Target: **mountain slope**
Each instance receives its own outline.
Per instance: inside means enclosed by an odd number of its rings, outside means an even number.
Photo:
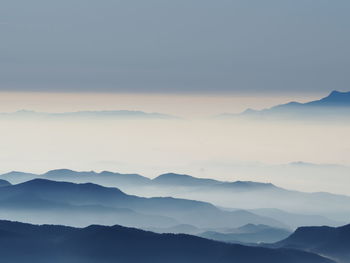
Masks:
[[[220,241],[234,243],[262,243],[260,242],[269,243],[276,242],[280,240],[284,239],[292,233],[284,229],[278,228],[274,228],[269,226],[263,225],[257,225],[249,224],[236,229],[231,229],[224,231],[220,232],[214,231],[207,231],[199,234],[199,236],[210,239]]]
[[[161,175],[152,180],[137,174],[122,174],[103,171],[105,172],[97,173],[92,171],[86,172],[78,172],[66,169],[53,170],[41,175],[25,174],[16,172],[0,176],[0,178],[13,182],[18,181],[17,176],[22,180],[26,177],[29,181],[33,176],[39,178],[46,178],[51,180],[81,183],[91,182],[107,186],[114,186],[120,188],[129,193],[147,196],[173,196],[177,198],[182,198],[207,202],[223,207],[237,209],[250,210],[254,213],[255,208],[262,217],[271,217],[282,218],[282,221],[289,222],[289,226],[294,229],[299,226],[316,225],[325,225],[338,226],[344,224],[350,215],[349,196],[338,195],[326,193],[308,193],[289,190],[281,188],[269,183],[262,183],[245,181],[227,182],[194,177],[187,175],[182,175],[171,173]],[[266,222],[242,222],[242,224],[251,223],[258,224]],[[290,212],[286,214],[277,210],[284,210]]]
[[[194,186],[198,187],[203,186],[209,186],[219,184],[221,183],[217,180],[209,179],[196,178],[188,175],[171,173],[166,173],[168,174],[163,174],[153,179],[152,182],[154,184],[164,185],[179,186],[187,186],[185,187]]]
[[[261,119],[270,119],[268,118],[277,119],[281,118],[284,119],[292,118],[290,119],[305,119],[312,120],[313,117],[319,120],[326,119],[328,120],[333,119],[349,119],[350,107],[350,92],[346,92],[332,91],[329,95],[319,100],[312,101],[304,103],[295,102],[291,102],[284,104],[278,105],[267,109],[259,110],[248,109],[240,114],[224,114],[217,116],[220,118],[230,118],[245,117]]]
[[[159,234],[117,226],[110,227],[94,225],[81,229],[50,225],[40,226],[4,221],[0,221],[0,247],[1,261],[5,263],[35,262],[68,263],[107,263],[118,262],[131,263],[142,262],[147,263],[180,262],[203,263],[212,262],[269,263],[273,262],[296,263],[332,263],[332,261],[311,253],[286,249],[273,249],[226,244],[187,235]]]
[[[282,222],[283,222],[288,225],[294,230],[300,226],[320,226],[324,225],[333,226],[337,226],[341,225],[341,223],[333,220],[331,220],[323,216],[315,215],[303,214],[291,213],[278,209],[273,208],[267,209],[262,208],[260,209],[255,209],[249,210],[252,212],[259,215],[273,218]]]
[[[322,254],[335,259],[339,262],[344,263],[348,263],[350,260],[350,225],[346,225],[341,227],[335,228],[323,226],[324,227],[303,227],[299,228],[290,236],[286,239],[279,242],[273,245],[273,247],[278,247],[302,249],[307,251],[311,251]]]
[[[5,180],[0,180],[0,187],[7,186],[8,186],[12,184],[7,181]]]
[[[107,207],[115,209],[120,209],[125,208],[142,214],[165,217],[169,217],[175,219],[174,225],[179,223],[194,225],[198,227],[236,227],[248,223],[273,225],[282,227],[285,225],[271,218],[259,216],[246,211],[240,210],[230,212],[221,210],[209,203],[204,202],[166,197],[161,197],[145,198],[136,196],[128,195],[116,188],[109,188],[89,183],[85,184],[77,184],[65,182],[59,182],[41,179],[36,179],[23,183],[0,188],[0,205],[9,209],[15,210],[14,202],[23,206],[34,207],[39,210],[41,205],[43,210],[47,210],[48,205],[44,202],[50,202],[62,204],[67,204],[75,206],[90,206]],[[15,212],[21,212],[18,208]],[[26,209],[23,213],[29,213]]]

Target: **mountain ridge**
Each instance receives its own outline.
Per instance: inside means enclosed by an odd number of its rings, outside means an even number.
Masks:
[[[319,120],[326,119],[328,120],[333,118],[334,120],[341,119],[348,119],[350,111],[350,92],[342,92],[334,90],[324,97],[320,99],[303,103],[294,101],[283,104],[273,106],[269,108],[258,110],[251,109],[249,108],[242,112],[237,114],[226,113],[216,116],[220,119],[241,118],[247,117],[255,119],[270,119],[268,118],[277,119],[306,119],[311,120],[312,116]]]
[[[72,119],[133,119],[164,119],[173,120],[180,119],[179,117],[155,112],[150,113],[141,111],[131,110],[116,110],[84,111],[66,112],[58,113],[40,112],[29,110],[17,110],[19,111],[4,113],[5,112],[0,113],[0,118],[9,119],[17,118],[21,118],[40,119],[53,119],[57,120],[65,118]]]
[[[158,234],[133,228],[128,228],[117,225],[111,226],[91,225],[84,228],[76,228],[53,225],[36,225],[7,221],[0,221],[0,233],[6,233],[6,235],[0,235],[0,252],[3,262],[35,262],[42,263],[46,262],[59,263],[96,263],[100,262],[109,263],[116,262],[135,263],[139,262],[150,263],[177,262],[210,263],[214,262],[227,263],[231,262],[250,263],[268,263],[273,262],[296,263],[336,263],[331,260],[312,253],[288,249],[274,249],[259,247],[251,247],[239,245],[222,243],[194,236],[179,234]]]
[[[23,216],[27,213],[17,208],[19,204],[24,205],[30,202],[30,207],[36,206],[38,210],[46,215],[47,201],[55,203],[66,204],[82,207],[101,206],[109,207],[114,210],[110,212],[116,212],[115,209],[130,209],[135,212],[151,216],[168,217],[174,219],[174,225],[181,223],[190,224],[202,227],[214,227],[219,226],[234,227],[243,224],[243,222],[260,223],[284,227],[283,223],[265,216],[259,216],[247,211],[242,210],[232,211],[225,211],[207,202],[179,198],[165,197],[154,197],[146,198],[127,194],[115,187],[106,187],[90,183],[79,184],[68,182],[54,181],[46,179],[34,179],[29,181],[15,185],[5,186],[0,188],[0,206]],[[40,210],[40,204],[44,201],[45,208],[44,211]],[[37,196],[39,199],[32,199],[31,196]],[[11,203],[15,206],[11,210]]]
[[[287,238],[272,245],[272,247],[280,248],[282,247],[286,248],[301,249],[306,251],[310,251],[327,256],[336,260],[340,263],[348,263],[350,258],[350,224],[339,227],[331,227],[327,226],[313,227],[301,227],[297,229],[294,233]]]

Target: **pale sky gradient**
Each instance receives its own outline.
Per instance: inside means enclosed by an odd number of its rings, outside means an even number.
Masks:
[[[350,0],[83,0],[0,0],[0,112],[11,112],[23,109],[48,112],[63,112],[87,110],[137,110],[175,115],[184,118],[180,120],[94,121],[56,121],[0,120],[0,173],[14,170],[43,171],[56,168],[70,168],[80,170],[110,170],[124,172],[136,172],[153,177],[162,172],[177,172],[228,180],[251,180],[276,182],[282,186],[305,190],[327,190],[342,193],[348,193],[349,179],[342,172],[341,177],[330,186],[328,172],[321,181],[315,180],[315,174],[289,175],[284,178],[279,175],[283,168],[275,170],[274,177],[259,172],[251,174],[232,169],[239,164],[256,162],[277,165],[299,161],[324,164],[331,163],[350,165],[350,125],[311,124],[222,121],[206,118],[223,113],[238,113],[248,108],[260,109],[292,101],[305,102],[327,96],[331,90],[350,91]]]
[[[267,94],[273,95],[327,92],[335,89],[345,91],[349,90],[350,76],[349,71],[350,21],[349,17],[350,1],[345,0],[161,0],[15,0],[2,0],[0,11],[0,91],[31,91],[153,93],[224,94],[228,93],[256,95]]]

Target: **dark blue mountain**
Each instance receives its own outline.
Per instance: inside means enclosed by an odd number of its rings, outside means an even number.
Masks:
[[[118,187],[134,187],[153,186],[160,187],[164,186],[175,187],[208,187],[218,189],[226,189],[250,191],[254,190],[271,189],[277,189],[277,187],[270,183],[263,183],[247,181],[224,182],[212,179],[199,178],[184,174],[168,173],[160,175],[152,180],[138,174],[122,174],[113,172],[105,171],[98,173],[94,171],[82,171],[80,172],[68,169],[59,169],[55,170],[51,170],[43,174],[36,174],[17,172],[11,172],[6,174],[0,175],[0,177],[18,183],[18,181],[27,181],[35,178],[50,179],[50,180],[63,181],[79,183],[85,183],[89,182],[104,185],[114,185]]]
[[[114,186],[127,192],[139,194],[148,196],[151,193],[158,196],[167,196],[172,195],[188,199],[208,201],[225,207],[247,209],[251,210],[254,215],[254,209],[264,208],[264,211],[255,210],[263,217],[280,218],[276,220],[288,223],[287,225],[294,229],[299,226],[322,225],[339,226],[343,224],[350,215],[350,208],[348,204],[350,200],[348,196],[325,193],[307,193],[289,190],[281,188],[269,183],[242,181],[227,182],[209,179],[193,177],[189,175],[170,173],[164,174],[152,179],[136,174],[122,174],[105,171],[98,173],[93,171],[81,172],[65,169],[59,169],[50,171],[44,174],[35,175],[16,172],[2,175],[0,177],[12,183],[27,181],[33,178],[44,178],[57,181],[64,181],[78,183],[83,183],[92,182],[99,185]],[[254,221],[240,222],[242,226],[247,223],[262,224],[272,225],[266,222],[252,220]],[[292,211],[289,214],[279,210],[265,209],[266,208],[276,208],[287,211]],[[155,208],[151,208],[147,211],[143,210],[142,212],[147,214]],[[190,223],[180,219],[179,223]],[[327,217],[335,218],[337,220],[329,220]],[[144,206],[146,210],[150,207]],[[140,206],[136,209],[143,209]]]
[[[319,100],[306,103],[302,104],[302,105],[314,107],[350,107],[350,92],[346,92],[332,91],[328,96]]]
[[[279,242],[272,246],[280,248],[282,247],[286,248],[301,249],[307,251],[312,251],[329,257],[334,259],[340,263],[346,263],[350,262],[350,225],[346,225],[341,227],[336,228],[324,226],[320,227],[303,227],[299,228],[290,236],[286,239]]]
[[[0,247],[1,263],[19,263],[26,262],[47,263],[113,263],[117,262],[130,263],[162,263],[166,262],[175,263],[210,263],[214,262],[223,263],[236,262],[245,263],[335,263],[330,260],[312,253],[287,249],[274,249],[226,244],[188,235],[160,234],[118,226],[111,227],[94,225],[84,228],[74,228],[61,226],[47,225],[40,226],[6,221],[0,221]]]
[[[113,209],[128,209],[142,214],[165,217],[175,218],[174,225],[181,223],[194,225],[200,227],[236,227],[246,223],[265,224],[284,227],[282,223],[271,218],[259,216],[249,212],[241,210],[233,211],[224,211],[214,206],[209,203],[168,197],[162,197],[146,198],[130,195],[128,195],[116,188],[111,188],[89,183],[79,184],[64,182],[59,182],[41,179],[36,179],[20,184],[2,187],[0,189],[0,207],[8,209],[16,210],[16,215],[22,211],[23,217],[29,210],[22,207],[32,207],[36,208],[35,213],[42,205],[42,210],[47,211],[50,206],[49,202],[53,203],[52,208],[57,206],[57,204],[67,204],[75,206],[94,207],[105,207]],[[12,213],[6,213],[8,216]]]
[[[304,103],[294,102],[290,102],[286,104],[278,105],[268,109],[260,110],[247,109],[247,110],[240,114],[223,114],[217,117],[222,118],[230,118],[245,117],[261,119],[271,119],[269,118],[278,119],[286,119],[290,118],[295,119],[308,119],[315,118],[318,120],[326,119],[328,120],[349,119],[350,109],[350,92],[346,92],[332,91],[329,95],[319,100],[312,101]]]
[[[11,183],[5,180],[0,180],[0,187],[7,186],[11,185]]]

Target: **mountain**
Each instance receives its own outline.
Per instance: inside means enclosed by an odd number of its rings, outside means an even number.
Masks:
[[[268,226],[269,225],[257,224],[247,224],[237,228],[224,228],[220,227],[212,228],[199,228],[192,225],[182,224],[167,228],[154,227],[145,229],[158,233],[172,233],[176,234],[180,233],[194,235],[209,239],[214,240],[230,243],[240,243],[245,244],[262,243],[270,243],[279,241],[289,236],[292,232],[286,229]]]
[[[30,182],[26,185],[4,187],[4,191],[0,191],[0,217],[20,221],[24,221],[34,223],[39,223],[62,224],[76,226],[86,226],[95,223],[110,225],[118,223],[123,225],[143,228],[152,227],[170,227],[180,223],[174,219],[166,216],[154,215],[150,215],[136,212],[131,209],[106,206],[107,205],[97,204],[88,200],[83,204],[79,202],[71,202],[68,198],[77,198],[80,194],[84,200],[84,196],[95,195],[92,200],[101,194],[96,191],[82,188],[68,189],[64,190],[65,187],[59,187],[56,189],[54,185],[47,184],[41,182],[41,178]],[[54,190],[62,191],[61,195],[67,195],[68,199],[63,199],[56,196],[49,197],[41,187],[49,191],[55,192]],[[125,195],[116,189],[115,194]],[[77,194],[71,193],[75,191]]]
[[[40,177],[39,175],[31,173],[28,173],[16,171],[12,171],[1,175],[0,178],[16,184],[17,183],[24,182],[36,178]]]
[[[133,184],[141,185],[149,183],[150,179],[146,177],[136,174],[124,174],[106,171],[103,171],[99,173],[93,171],[83,172],[77,172],[72,170],[66,169],[58,169],[56,170],[52,170],[37,177],[57,180],[61,180],[74,182],[81,183],[88,183],[88,182],[105,185],[109,185],[113,184],[119,187],[125,185],[135,185]]]
[[[162,185],[181,186],[187,186],[185,187],[194,186],[198,187],[203,186],[210,186],[222,183],[216,180],[211,179],[207,179],[197,178],[187,175],[183,174],[167,173],[168,174],[163,174],[159,176],[152,180],[153,185],[154,184]]]
[[[87,183],[89,182],[104,185],[113,185],[119,187],[125,186],[126,187],[152,186],[159,187],[199,187],[204,187],[213,189],[226,189],[246,191],[268,189],[279,189],[275,185],[268,183],[245,181],[225,182],[212,179],[199,178],[184,174],[168,173],[160,175],[156,178],[152,179],[136,174],[122,174],[113,172],[105,171],[98,173],[94,171],[82,171],[80,172],[68,169],[58,169],[54,170],[51,170],[43,174],[36,174],[19,172],[15,171],[0,175],[0,178],[8,180],[15,183],[27,181],[36,178],[48,179],[52,180],[73,182],[80,183]]]
[[[171,227],[170,222],[172,225],[185,224],[190,224],[199,227],[236,227],[246,223],[265,224],[283,227],[284,224],[273,219],[253,214],[253,213],[241,210],[233,211],[224,211],[209,203],[204,202],[166,197],[161,197],[145,198],[126,194],[117,188],[105,187],[91,183],[79,184],[53,181],[42,179],[36,179],[23,183],[0,188],[0,204],[3,208],[0,212],[0,214],[5,213],[7,219],[13,219],[25,217],[29,213],[28,208],[32,214],[40,212],[40,219],[51,223],[50,213],[52,215],[54,207],[58,211],[57,204],[64,205],[69,205],[80,208],[76,211],[78,218],[81,217],[77,222],[87,222],[86,213],[78,214],[84,208],[89,208],[92,215],[95,208],[97,211],[93,219],[106,220],[110,225],[113,220],[113,213],[118,212],[114,209],[127,209],[137,213],[133,215],[136,217],[140,214],[147,216],[154,216],[154,222],[151,222],[148,227],[154,227],[158,224],[163,227]],[[60,213],[64,221],[70,216],[69,213]],[[105,219],[99,211],[100,210],[111,214]],[[130,222],[140,222],[137,226],[141,224],[143,220],[130,219]],[[120,215],[114,218],[115,223],[119,223]],[[18,216],[14,218],[8,218],[13,215]],[[57,205],[51,205],[52,202]]]
[[[54,169],[56,170],[51,170],[43,174],[37,174],[14,171],[0,175],[0,178],[7,180],[13,183],[20,183],[28,181],[34,179],[38,178],[43,179],[47,179],[59,181],[65,181],[79,183],[93,183],[108,186],[112,185],[120,187],[131,185],[142,185],[147,184],[152,180],[148,178],[137,174],[124,174],[106,171],[99,172],[91,171],[76,171],[68,169]]]
[[[199,236],[210,239],[220,241],[232,243],[270,243],[279,241],[287,237],[292,233],[287,230],[279,228],[275,228],[265,225],[261,225],[247,224],[247,225],[234,229],[228,229],[224,231],[220,232],[214,231],[207,231],[199,234]]]
[[[272,184],[268,183],[262,183],[247,181],[224,182],[212,179],[198,178],[188,175],[183,174],[167,173],[168,174],[163,174],[153,179],[151,183],[153,184],[167,186],[171,186],[194,187],[202,187],[219,188],[217,189],[223,188],[235,190],[240,190],[247,191],[257,189],[263,189],[276,187]]]
[[[98,173],[93,171],[79,172],[66,169],[59,169],[50,171],[46,173],[37,175],[14,172],[2,175],[0,177],[12,183],[17,183],[30,180],[33,178],[38,178],[79,183],[85,183],[90,182],[105,186],[114,186],[132,194],[146,196],[170,196],[213,203],[218,206],[234,210],[251,210],[253,214],[255,209],[264,217],[283,218],[282,222],[288,222],[288,226],[293,229],[302,226],[315,225],[313,226],[322,225],[339,226],[345,223],[350,215],[349,196],[326,193],[309,193],[290,190],[279,187],[270,183],[239,181],[228,182],[202,178],[197,178],[189,175],[170,173],[164,174],[152,179],[136,174],[122,174],[105,171]],[[248,223],[264,223],[255,221],[256,222],[242,222],[241,226]],[[281,211],[288,211],[282,214]]]
[[[135,263],[139,262],[148,263],[178,262],[205,263],[219,262],[262,263],[280,262],[289,263],[335,263],[330,260],[315,254],[291,249],[275,249],[228,244],[213,241],[189,235],[159,234],[144,231],[132,228],[127,228],[115,225],[110,227],[97,225],[92,225],[85,228],[76,228],[52,225],[34,225],[5,221],[0,221],[0,246],[1,262],[8,263],[33,262],[40,263],[48,262],[57,263],[105,263],[114,262]]]
[[[192,225],[186,224],[179,224],[181,225],[176,225],[171,227],[165,228],[155,227],[145,229],[147,230],[158,233],[163,233],[184,234],[188,234],[195,235],[199,233],[201,233],[202,229],[199,228]]]
[[[8,186],[12,184],[7,181],[5,180],[0,180],[0,187],[7,186]]]
[[[79,119],[84,120],[94,120],[125,119],[180,119],[174,116],[158,113],[148,113],[140,111],[119,110],[105,111],[79,111],[75,112],[55,113],[38,112],[34,111],[24,110],[8,113],[0,113],[0,119],[31,119],[44,120],[53,119],[57,120],[62,119],[70,119],[74,120]]]
[[[284,104],[278,105],[267,109],[259,110],[248,109],[240,114],[224,114],[217,116],[223,119],[228,118],[247,117],[251,118],[266,119],[277,119],[281,118],[283,119],[287,118],[295,119],[306,119],[310,120],[315,117],[317,120],[326,119],[328,120],[349,119],[350,109],[350,92],[346,92],[332,91],[329,95],[321,99],[304,103],[295,102],[291,102]]]
[[[302,227],[297,229],[292,235],[285,239],[273,245],[273,247],[282,248],[280,247],[286,248],[301,249],[307,251],[311,251],[320,254],[324,255],[335,260],[340,263],[346,263],[350,262],[350,225],[346,225],[344,226],[335,228],[331,227],[324,226],[320,227]]]
[[[302,214],[292,213],[284,211],[279,209],[273,208],[267,209],[269,208],[261,208],[257,209],[248,210],[259,215],[273,218],[285,223],[285,224],[289,225],[292,229],[296,229],[300,226],[320,226],[324,225],[337,226],[341,225],[341,222],[329,219],[326,217],[318,215]]]

